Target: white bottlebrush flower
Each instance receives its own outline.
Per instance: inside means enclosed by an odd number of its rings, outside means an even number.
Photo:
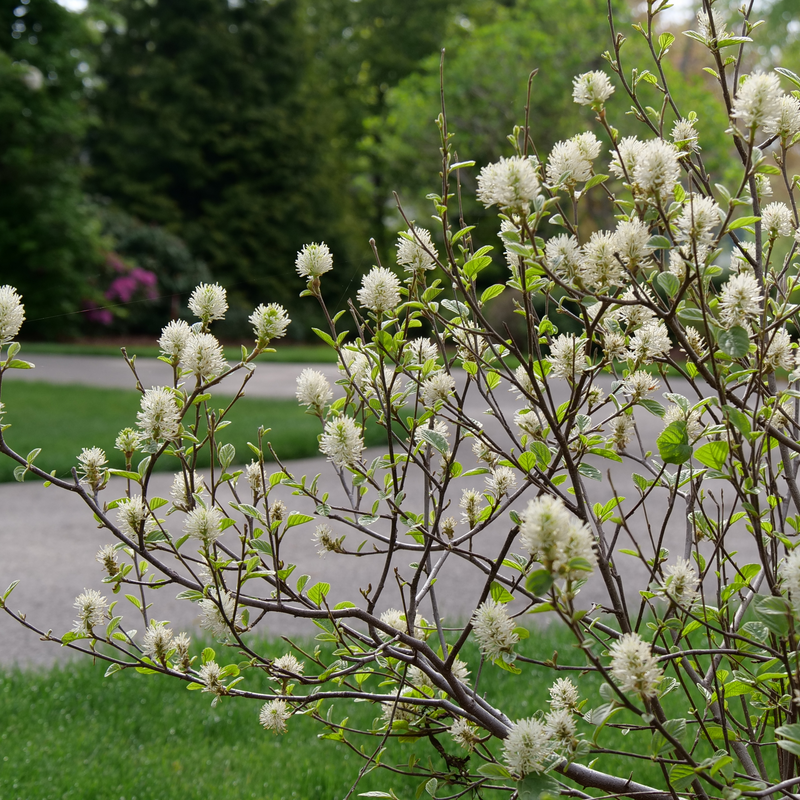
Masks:
[[[532,438],[539,438],[543,432],[544,424],[535,409],[530,409],[526,408],[517,411],[514,418],[514,422],[522,433]]]
[[[95,492],[104,487],[108,479],[108,472],[106,468],[107,461],[105,453],[103,449],[96,447],[90,448],[83,448],[77,459],[79,463],[78,471],[82,483],[88,484]]]
[[[185,366],[201,383],[212,380],[224,372],[227,367],[222,347],[214,335],[208,333],[194,333],[185,347],[182,360]]]
[[[614,318],[627,323],[628,329],[633,329],[643,325],[655,317],[652,307],[657,304],[652,294],[646,285],[639,285],[636,293],[630,286],[622,295],[620,299],[628,301],[614,311]]]
[[[569,749],[573,746],[576,736],[576,723],[572,713],[570,710],[563,708],[549,711],[545,717],[545,727],[553,742],[561,747]]]
[[[514,377],[515,381],[510,388],[510,391],[514,392],[517,397],[524,402],[532,402],[535,397],[534,386],[527,368],[524,364],[520,364],[514,371]]]
[[[698,134],[695,128],[696,119],[689,119],[681,118],[675,122],[671,134],[674,144],[680,149],[692,152],[696,152],[700,150],[698,143]]]
[[[364,353],[353,349],[345,349],[341,351],[338,369],[346,374],[353,386],[359,388],[363,391],[371,380],[371,366],[368,358]]]
[[[593,537],[587,526],[571,514],[560,499],[547,495],[542,495],[531,501],[521,515],[520,534],[520,544],[525,550],[553,575],[562,575],[571,580],[589,574],[583,570],[572,571],[568,562],[574,558],[580,558],[588,562],[589,569],[595,568],[596,556],[593,546]]]
[[[204,685],[203,692],[211,693],[219,697],[225,693],[225,688],[222,676],[222,670],[219,664],[215,661],[211,660],[201,666],[198,672],[198,676]]]
[[[273,661],[273,666],[278,672],[280,677],[287,677],[281,673],[286,673],[290,677],[302,676],[304,673],[304,663],[297,659],[295,655],[291,653],[287,653]]]
[[[264,704],[260,710],[259,717],[260,724],[267,730],[273,731],[276,735],[285,733],[287,729],[286,722],[292,715],[286,701],[278,699],[269,701]]]
[[[514,156],[510,158],[502,158],[497,162],[484,166],[479,174],[477,196],[479,201],[487,208],[496,204],[502,211],[527,215],[531,204],[539,192],[539,182],[536,172],[536,163],[533,159]]]
[[[553,743],[545,723],[535,718],[521,719],[513,723],[507,737],[503,740],[503,756],[506,764],[514,775],[521,778],[532,772],[542,772],[553,754]]]
[[[774,128],[781,115],[781,99],[783,95],[780,86],[778,76],[772,73],[754,73],[745,77],[738,89],[730,116],[741,120],[746,129],[753,131],[758,127],[769,128]]]
[[[174,507],[182,511],[189,511],[193,501],[192,494],[197,493],[202,493],[205,487],[202,476],[195,472],[190,480],[188,475],[181,472],[174,475],[170,493]]]
[[[779,236],[792,236],[795,229],[792,213],[786,204],[778,202],[774,202],[769,204],[762,209],[762,228],[769,238],[773,239]]]
[[[424,640],[427,636],[427,624],[420,614],[416,614],[413,632],[409,631],[405,613],[397,609],[391,608],[383,612],[380,617],[381,622],[402,633],[410,635],[417,639]],[[381,633],[381,637],[387,637],[387,634]]]
[[[462,510],[462,515],[466,521],[470,528],[474,527],[480,514],[483,499],[481,493],[473,489],[463,489],[459,505]]]
[[[634,183],[639,191],[647,197],[651,197],[663,203],[668,201],[673,194],[675,186],[680,178],[680,169],[678,157],[678,151],[674,144],[660,139],[645,141],[637,158],[633,176]]]
[[[15,288],[9,285],[2,285],[0,289],[0,346],[12,341],[17,335],[25,319],[24,306]]]
[[[760,314],[763,299],[757,279],[753,274],[745,273],[731,276],[722,288],[719,298],[719,319],[727,329],[737,325],[746,326],[750,320],[757,318]]]
[[[634,403],[647,398],[658,388],[659,382],[656,377],[643,370],[637,370],[624,379],[622,383],[624,391],[630,395],[630,400]]]
[[[208,508],[199,506],[187,513],[182,530],[192,538],[198,539],[208,546],[212,544],[222,535],[221,524],[224,518],[223,514],[218,508],[213,506]]]
[[[711,43],[714,39],[718,40],[724,38],[729,35],[727,31],[725,20],[719,8],[712,8],[711,18],[703,8],[697,13],[697,20],[698,32],[705,38],[707,43]]]
[[[117,506],[117,526],[123,533],[130,537],[137,537],[140,529],[146,518],[148,509],[143,499],[140,495],[134,495],[129,498],[123,499]]]
[[[686,203],[682,213],[677,222],[677,226],[681,232],[683,241],[691,242],[698,246],[705,247],[711,246],[715,240],[715,230],[720,223],[720,207],[713,198],[692,194]]]
[[[637,365],[648,364],[657,358],[663,358],[670,352],[671,344],[668,331],[662,320],[650,320],[635,332],[630,340],[628,348],[628,358],[632,359]]]
[[[172,630],[166,627],[166,623],[151,620],[149,625],[145,632],[143,642],[143,653],[155,661],[162,662],[166,661],[167,655],[172,647],[173,635]]]
[[[297,253],[295,264],[298,274],[302,277],[312,279],[319,278],[320,276],[333,269],[333,258],[329,248],[325,243],[312,243],[304,245],[302,249]]]
[[[162,333],[158,343],[162,354],[169,359],[174,364],[179,363],[182,359],[183,353],[188,343],[192,336],[192,329],[184,320],[172,320],[162,329]]]
[[[684,608],[689,607],[698,595],[699,577],[691,562],[678,556],[675,564],[666,566],[664,570],[664,578],[662,582],[660,593],[678,605]]]
[[[297,385],[296,396],[300,404],[312,409],[318,414],[322,414],[326,406],[333,399],[333,391],[325,375],[317,370],[307,368],[302,370],[297,379]]]
[[[608,287],[621,285],[624,281],[624,273],[622,261],[617,257],[618,249],[617,239],[615,233],[604,231],[593,232],[589,241],[585,243],[582,249],[581,272],[583,283],[587,286],[602,289]]]
[[[730,269],[732,273],[737,274],[747,273],[752,275],[754,270],[746,255],[749,256],[755,260],[755,246],[754,242],[740,241],[738,246],[736,246],[732,249],[730,263]],[[743,249],[745,253],[742,253],[739,247]]]
[[[450,727],[448,731],[455,742],[463,749],[471,753],[480,741],[480,737],[477,726],[463,718],[457,718]]]
[[[211,596],[200,600],[198,604],[202,613],[200,624],[203,629],[209,631],[217,640],[227,640],[231,635],[231,623],[237,626],[241,625],[241,611],[237,610],[236,619],[234,620],[234,610],[236,606],[235,597],[223,589],[220,595],[213,591],[214,598],[219,598],[219,605]]]
[[[578,710],[579,700],[579,695],[578,690],[574,683],[568,678],[558,678],[549,689],[550,697],[550,706],[553,711],[565,709],[571,712]]]
[[[416,227],[413,229],[409,228],[406,232],[399,235],[396,246],[397,250],[396,260],[398,265],[405,267],[406,271],[413,273],[435,268],[438,257],[438,252],[432,240],[430,232],[424,228]]]
[[[264,487],[263,465],[255,461],[251,461],[247,466],[245,470],[245,475],[251,491],[256,498],[263,496]]]
[[[379,315],[392,312],[400,304],[400,282],[396,275],[390,270],[382,267],[373,267],[371,271],[362,278],[362,284],[357,293],[358,300],[362,307],[369,309]]]
[[[455,389],[455,381],[452,376],[445,372],[438,372],[426,379],[422,384],[420,388],[420,394],[424,405],[428,408],[432,408],[440,401],[446,402]]]
[[[609,427],[609,442],[613,450],[618,453],[623,451],[634,437],[635,433],[635,424],[633,416],[625,413],[615,416],[611,421]]]
[[[223,319],[228,308],[226,290],[218,284],[211,284],[201,283],[191,294],[188,304],[190,309],[202,322],[205,327],[211,321]]]
[[[323,523],[318,525],[313,536],[313,540],[316,544],[318,555],[323,558],[328,552],[343,552],[342,545],[343,537],[339,538],[335,538],[331,529],[328,525]]]
[[[73,631],[78,634],[92,635],[94,626],[102,624],[106,615],[107,601],[97,590],[85,590],[77,596],[74,603],[78,617],[73,624]]]
[[[610,673],[625,694],[637,694],[641,698],[654,697],[663,674],[661,669],[652,653],[650,645],[637,634],[632,632],[623,635],[613,643],[609,650],[611,657]]]
[[[603,353],[605,358],[609,360],[620,360],[624,359],[627,349],[627,337],[618,330],[604,327],[600,329],[603,335]]]
[[[576,237],[568,234],[562,234],[548,240],[545,245],[545,253],[547,266],[553,273],[569,282],[574,282],[581,274],[581,250]]]
[[[757,199],[762,200],[773,195],[773,189],[769,178],[770,177],[764,174],[755,175]]]
[[[800,101],[791,95],[783,95],[780,100],[780,111],[776,121],[765,126],[765,132],[769,135],[779,135],[784,146],[788,146],[795,135],[800,132]]]
[[[115,449],[119,450],[129,457],[140,448],[142,441],[142,434],[133,428],[127,427],[120,431],[115,440]]]
[[[360,459],[364,448],[364,444],[361,426],[355,423],[352,418],[345,416],[340,416],[328,420],[320,440],[320,450],[336,467],[355,466]]]
[[[404,349],[409,364],[412,365],[424,366],[429,360],[437,360],[439,353],[437,346],[427,337],[420,337],[408,341]]]
[[[481,438],[475,437],[472,443],[472,452],[479,461],[485,462],[488,466],[493,467],[497,462],[499,458],[498,453],[494,450],[483,440]]]
[[[191,666],[192,659],[189,654],[189,650],[191,643],[191,638],[187,633],[182,632],[174,638],[172,643],[176,651],[175,656],[177,663],[177,668],[183,672],[187,672]]]
[[[267,305],[260,304],[249,317],[249,321],[252,326],[256,339],[256,345],[260,348],[266,347],[271,340],[286,336],[286,330],[291,321],[284,307],[276,303],[271,303]]]
[[[702,422],[702,410],[692,409],[687,413],[677,404],[671,403],[667,408],[662,419],[662,430],[669,426],[673,422],[686,422],[688,437],[690,442],[696,441],[703,433],[705,426]]]
[[[767,372],[771,372],[780,369],[792,372],[795,360],[791,337],[786,328],[779,328],[770,335],[769,344],[763,366]]]
[[[781,585],[784,592],[789,594],[795,610],[800,609],[800,547],[790,551],[780,564],[779,572],[781,579]]]
[[[548,181],[552,186],[564,186],[571,190],[578,183],[588,181],[592,175],[592,167],[594,159],[599,155],[600,143],[592,132],[585,132],[565,141],[557,142],[552,149],[548,160],[546,172]]]
[[[145,438],[152,441],[171,440],[177,437],[180,425],[180,413],[174,393],[165,387],[155,387],[146,391],[141,400],[141,411],[137,413],[137,421]]]
[[[471,620],[474,634],[479,646],[482,656],[493,662],[504,655],[511,655],[514,647],[520,639],[515,631],[515,622],[509,615],[504,605],[490,598],[479,605]]]
[[[602,71],[592,71],[576,76],[573,81],[573,100],[578,104],[588,106],[602,106],[615,90],[607,74]]]
[[[636,217],[619,223],[613,235],[613,247],[627,267],[631,271],[647,260],[651,253],[648,243],[650,236],[650,232],[648,226]]]
[[[644,147],[644,143],[634,136],[622,138],[617,144],[617,148],[610,151],[612,157],[609,167],[610,171],[619,179],[631,182],[639,159]]]
[[[516,486],[517,481],[516,476],[513,470],[506,466],[500,466],[493,469],[486,479],[487,486],[489,493],[499,500],[504,496],[511,494]]]
[[[589,364],[585,354],[586,340],[577,338],[571,334],[561,334],[551,341],[548,360],[551,365],[550,376],[556,378],[564,378],[571,381],[588,369]]]
[[[119,573],[119,566],[115,548],[110,544],[106,544],[96,554],[95,559],[98,563],[102,564],[108,576],[113,577]]]

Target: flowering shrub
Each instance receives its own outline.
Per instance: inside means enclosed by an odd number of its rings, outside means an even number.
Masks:
[[[491,247],[473,248],[472,229],[460,218],[455,178],[470,163],[454,163],[445,115],[441,115],[442,185],[433,201],[440,240],[408,219],[397,241],[397,271],[379,263],[365,276],[350,309],[358,334],[348,339],[325,304],[323,276],[336,267],[324,243],[304,246],[295,265],[329,324],[317,333],[338,355],[337,391],[320,372],[305,368],[298,379],[297,398],[320,423],[320,448],[338,475],[340,491],[279,465],[268,469],[269,442],[260,430],[249,466],[234,470],[235,451],[216,439],[230,409],[213,410],[213,393],[220,381],[249,376],[255,357],[284,335],[289,320],[281,306],[260,305],[251,318],[256,346],[228,365],[210,328],[228,309],[224,289],[201,284],[188,304],[198,323],[171,322],[159,341],[172,380],[143,391],[137,421],[116,439],[127,469],[109,471],[102,449],[84,449],[70,481],[54,477],[0,440],[0,450],[18,462],[18,478],[29,473],[80,496],[109,534],[98,557],[111,593],[132,585],[144,596],[167,584],[183,587],[179,597],[197,604],[204,629],[227,649],[194,652],[190,638],[147,616],[146,604],[131,595],[146,625],[137,636],[96,588],[79,595],[74,630],[47,638],[107,660],[110,673],[133,668],[172,676],[218,700],[249,697],[261,706],[253,718],[278,735],[301,713],[317,719],[325,735],[365,758],[362,773],[381,765],[418,778],[430,796],[586,796],[584,788],[626,797],[794,797],[800,753],[798,623],[800,619],[800,511],[796,344],[798,215],[786,155],[800,138],[800,93],[783,94],[779,74],[741,73],[753,23],[746,17],[733,24],[706,3],[690,36],[707,49],[725,103],[739,176],[731,185],[713,184],[703,165],[699,119],[670,95],[661,64],[675,37],[651,32],[661,3],[648,3],[648,24],[640,27],[654,56],[655,72],[628,72],[615,31],[608,73],[594,72],[576,77],[573,96],[597,125],[535,156],[525,127],[514,130],[515,154],[479,171],[477,197],[499,211],[508,279],[479,291],[475,281],[492,260]],[[372,580],[346,596],[335,597],[328,582],[294,577],[293,545],[300,526],[309,526],[321,554],[370,561]],[[515,708],[500,708],[480,688],[484,670],[511,672],[523,695],[533,669],[553,673],[549,705],[522,719]],[[298,644],[277,660],[260,654],[253,633],[277,614],[315,623],[322,646],[310,652]],[[14,341],[23,321],[22,301],[10,286],[0,289],[1,373],[26,366]],[[465,621],[445,620],[439,582],[459,562],[470,567],[476,603]],[[568,629],[575,650],[561,657],[525,648],[527,613]],[[526,325],[524,342],[487,323],[486,306],[507,291]],[[604,105],[614,91],[627,92],[642,135],[620,137]],[[596,186],[617,218],[614,230],[589,232],[582,200]],[[376,720],[370,730],[355,730],[336,708],[354,699],[376,705]],[[161,458],[176,465],[170,501],[151,495],[149,478]],[[399,764],[393,755],[396,740],[430,745],[429,755]],[[311,503],[316,516],[292,512],[274,496],[279,485]],[[369,420],[386,430],[386,446],[378,454],[366,451],[362,431]],[[662,109],[644,107],[638,88],[643,79],[664,93]],[[195,473],[196,453],[207,446],[214,457],[210,476]],[[252,669],[272,678],[268,693],[247,689]],[[627,760],[625,770],[603,768],[609,753]],[[788,202],[768,202],[774,178]],[[632,562],[647,579],[625,582]],[[641,781],[645,766],[656,766],[657,780]],[[781,68],[780,76],[800,88],[800,78]],[[467,661],[471,641],[481,658]]]

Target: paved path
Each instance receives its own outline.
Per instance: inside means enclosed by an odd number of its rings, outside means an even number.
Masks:
[[[103,589],[101,567],[93,559],[99,547],[110,541],[108,534],[98,528],[78,497],[30,482],[0,485],[0,591],[14,579],[23,578],[11,598],[11,608],[25,611],[31,622],[63,634],[73,623],[72,599],[85,588]],[[312,539],[316,523],[309,523],[288,533],[291,561],[298,564],[295,575],[307,574],[331,584],[331,604],[345,600],[359,601],[359,589],[375,586],[384,562],[366,544],[359,559],[331,554],[321,560]],[[36,356],[37,370],[15,372],[14,379],[124,387],[131,387],[129,370],[121,359],[68,356]],[[477,569],[451,555],[442,570],[437,586],[443,609],[450,622],[465,618],[473,609],[482,584]],[[56,645],[37,642],[36,637],[0,613],[0,663],[49,663],[63,655]],[[309,364],[260,364],[247,389],[250,396],[290,398],[294,393],[296,375]],[[175,600],[176,587],[167,587],[154,594],[154,618],[170,620],[174,629],[192,628],[196,623],[196,606]],[[631,606],[638,611],[639,590],[647,588],[646,571],[629,556],[619,556],[619,566]],[[289,463],[294,475],[323,473],[320,484],[332,490],[332,503],[342,496],[330,465],[320,458]],[[683,553],[686,519],[682,509],[673,516],[666,528],[665,546],[675,555]],[[169,367],[154,359],[136,361],[144,385],[163,385],[169,378]],[[613,464],[612,479],[618,492],[633,502],[638,495],[631,477],[631,466]],[[314,632],[315,628],[282,617],[268,620],[259,630],[274,634]],[[666,493],[659,490],[648,504],[649,521],[657,531],[666,515]],[[637,417],[643,442],[653,443],[661,428],[660,419],[644,412]],[[477,551],[493,556],[505,531],[499,525],[474,543]],[[478,400],[467,403],[467,414],[484,422],[488,431],[502,437],[502,430],[495,419],[483,415],[484,407]],[[605,602],[606,592],[595,574],[583,591],[582,602]],[[313,506],[281,486],[277,492],[290,509],[313,513]],[[171,475],[156,475],[150,493],[168,498]],[[609,499],[607,482],[586,481],[594,501]],[[483,476],[477,476],[469,483],[460,480],[451,513],[458,517],[458,497],[465,486],[483,489]],[[406,502],[421,511],[423,493],[421,485],[411,484]],[[746,553],[754,549],[742,530],[728,548]],[[399,554],[393,564],[407,577],[413,553]],[[130,627],[143,627],[132,620],[134,609],[123,596],[118,610],[124,613]],[[504,412],[512,414],[518,403],[510,392],[500,392]],[[638,517],[632,527],[635,537],[647,535],[644,517]],[[316,365],[333,381],[338,376],[335,365]],[[104,493],[107,500],[122,495],[122,485],[112,486]],[[345,544],[354,550],[362,539],[350,531]],[[616,548],[633,546],[623,535]],[[397,601],[389,595],[380,610]],[[521,497],[516,506],[523,509],[528,497]],[[470,459],[461,454],[460,458],[469,469]],[[672,385],[673,392],[685,387]],[[334,530],[335,536],[347,532]]]

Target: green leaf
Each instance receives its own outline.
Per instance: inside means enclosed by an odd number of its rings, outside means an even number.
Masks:
[[[784,597],[776,596],[767,596],[755,603],[754,608],[756,615],[763,624],[771,631],[777,635],[782,637],[787,635],[789,631],[789,623],[792,615],[791,608]]]
[[[729,420],[748,440],[752,432],[752,427],[749,417],[741,411],[730,405],[723,405],[723,410],[726,414]]]
[[[511,774],[507,768],[499,764],[493,763],[482,764],[477,770],[477,773],[485,777],[511,778]]]
[[[721,470],[727,459],[729,451],[729,446],[727,442],[719,441],[712,441],[702,446],[694,452],[694,457],[701,463],[714,469]]]
[[[506,588],[496,581],[493,581],[491,585],[491,598],[497,602],[504,604],[513,601],[513,596],[506,589]]]
[[[312,331],[323,341],[330,346],[335,348],[335,343],[331,336],[323,331],[317,328],[312,327]]]
[[[660,287],[671,297],[675,296],[678,292],[680,288],[680,281],[676,275],[672,273],[667,272],[658,274],[657,281]]]
[[[641,399],[637,403],[651,413],[659,417],[663,417],[666,412],[664,406],[657,401],[650,399]]]
[[[210,647],[206,647],[201,654],[201,660],[203,664],[209,663],[215,659],[215,653],[214,649]]]
[[[35,365],[29,362],[16,359],[12,359],[5,364],[6,368],[17,369],[31,369],[35,368]]]
[[[478,256],[472,258],[464,264],[463,271],[465,276],[470,280],[474,280],[478,273],[491,264],[492,260],[490,256]]]
[[[667,426],[657,440],[659,454],[665,464],[679,465],[684,463],[692,456],[692,448],[689,444],[686,421],[676,421]]]
[[[553,584],[554,580],[552,575],[547,569],[540,569],[532,572],[528,577],[526,581],[526,589],[531,593],[537,596],[541,596],[547,592]]]
[[[646,245],[652,249],[672,249],[672,242],[667,238],[663,236],[657,235],[650,238]]]
[[[745,216],[734,220],[728,224],[727,230],[735,230],[743,227],[752,225],[760,220],[761,216]]]
[[[155,510],[169,503],[166,499],[159,497],[154,497],[149,500],[149,505],[151,510]]]
[[[286,524],[286,529],[313,521],[313,517],[308,515],[297,513],[291,513],[287,519]]]
[[[729,330],[720,332],[718,336],[718,344],[723,353],[733,358],[742,358],[748,353],[750,345],[748,332],[742,326],[734,326]]]
[[[584,192],[594,187],[603,183],[608,180],[609,175],[598,174],[591,177],[586,183],[584,187]]]
[[[310,600],[318,606],[321,606],[324,599],[330,590],[330,583],[322,582],[317,583],[309,589],[307,595]]]
[[[495,284],[485,289],[480,298],[481,304],[484,304],[490,300],[500,295],[504,291],[505,287],[503,284]]]
[[[602,475],[599,469],[592,465],[585,463],[581,463],[578,467],[578,471],[583,475],[588,478],[599,481],[602,481]]]
[[[774,71],[785,77],[793,83],[796,87],[800,88],[800,78],[797,74],[786,68],[782,67],[775,67]]]
[[[431,445],[435,449],[442,454],[445,455],[450,451],[445,436],[438,432],[425,428],[421,428],[416,431],[419,438]]]

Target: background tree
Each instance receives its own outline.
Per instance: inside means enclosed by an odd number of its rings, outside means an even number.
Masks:
[[[98,224],[82,195],[80,158],[82,143],[91,123],[86,94],[91,85],[87,58],[91,35],[85,19],[68,11],[53,0],[35,0],[22,4],[13,0],[0,0],[0,266],[4,279],[13,281],[25,295],[30,336],[51,338],[76,331],[79,324],[81,303],[88,298],[86,280],[96,273],[102,263]]]

